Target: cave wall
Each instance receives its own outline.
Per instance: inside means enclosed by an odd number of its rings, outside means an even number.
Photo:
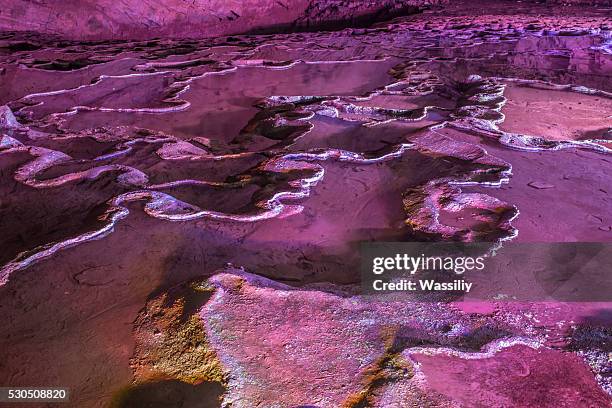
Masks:
[[[449,0],[0,0],[0,30],[32,31],[58,35],[66,38],[87,40],[106,39],[137,39],[161,37],[198,37],[292,29],[329,28],[352,24],[362,24],[416,11],[417,6],[442,3]]]

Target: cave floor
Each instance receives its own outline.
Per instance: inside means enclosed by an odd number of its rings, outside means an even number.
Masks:
[[[437,8],[370,27],[334,31],[175,40],[74,42],[24,33],[0,33],[0,277],[0,384],[15,386],[63,386],[71,389],[71,407],[560,407],[604,407],[612,402],[609,366],[611,310],[609,302],[517,301],[371,301],[359,295],[359,241],[612,242],[612,119],[612,54],[610,9],[479,2],[469,7]]]

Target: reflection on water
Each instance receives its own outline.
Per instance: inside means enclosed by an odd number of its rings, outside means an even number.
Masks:
[[[497,139],[506,146],[528,150],[556,150],[572,146],[605,152],[609,120],[597,107],[608,108],[612,55],[605,50],[606,36],[584,32],[562,34],[476,27],[447,35],[437,30],[371,30],[359,39],[348,32],[326,37],[318,33],[247,39],[231,46],[189,42],[190,52],[173,52],[181,43],[154,44],[149,48],[121,49],[120,43],[99,47],[77,46],[86,56],[74,64],[64,63],[62,49],[25,51],[19,58],[35,75],[53,77],[61,71],[64,84],[72,74],[97,73],[89,84],[31,92],[9,104],[19,120],[30,128],[14,126],[4,138],[6,160],[18,158],[11,172],[4,172],[12,215],[4,239],[11,250],[5,252],[3,277],[57,251],[109,233],[115,222],[127,216],[127,202],[145,201],[147,214],[163,219],[184,220],[204,218],[255,221],[298,213],[304,209],[300,203],[323,178],[328,161],[348,162],[367,175],[369,162],[394,168],[393,161],[408,150],[465,161],[466,168],[449,177],[431,173],[428,182],[409,192],[404,202],[408,226],[414,233],[474,240],[473,231],[445,221],[455,216],[427,219],[449,211],[447,204],[432,209],[424,204],[434,193],[454,202],[456,214],[487,207],[485,196],[462,196],[461,190],[444,187],[447,182],[498,185],[506,183],[510,166],[481,151],[475,156],[451,139],[434,137],[443,127]],[[24,190],[23,184],[59,197],[42,210],[18,204],[37,190]],[[483,180],[479,166],[490,166],[497,178]],[[24,83],[11,81],[12,94],[25,93]],[[547,110],[554,99],[564,107]],[[511,226],[497,226],[514,237]],[[118,71],[117,61],[132,62]],[[103,47],[114,50],[99,59]],[[62,203],[65,193],[73,198]],[[540,103],[545,113],[536,113]]]

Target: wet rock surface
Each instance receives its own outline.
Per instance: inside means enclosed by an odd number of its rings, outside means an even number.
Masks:
[[[43,2],[23,0],[1,0],[0,5],[0,29],[43,33],[81,40],[152,38],[168,37],[195,38],[256,32],[272,32],[329,28],[364,25],[398,16],[417,13],[423,8],[444,3],[449,0],[373,0],[365,2],[356,0],[280,0],[276,1],[258,0],[236,1],[214,0],[166,0],[124,1],[120,4],[107,0],[66,1],[52,0]]]
[[[606,303],[514,302],[393,302],[360,297],[357,247],[361,241],[444,240],[506,242],[610,241],[612,53],[606,11],[573,9],[566,14],[541,5],[513,9],[487,2],[490,7],[437,9],[370,28],[276,35],[246,35],[196,40],[105,41],[86,43],[47,38],[31,34],[3,33],[0,47],[0,328],[0,383],[18,386],[62,385],[72,388],[71,407],[152,406],[312,407],[605,406],[610,404],[609,357],[610,306]]]

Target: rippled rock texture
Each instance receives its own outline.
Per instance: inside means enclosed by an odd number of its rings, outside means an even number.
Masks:
[[[241,0],[237,1],[217,0],[129,0],[119,3],[109,0],[59,0],[41,1],[19,0],[0,0],[0,30],[8,30],[41,32],[70,38],[87,40],[174,37],[188,38],[208,37],[257,31],[270,31],[324,28],[335,28],[370,23],[417,12],[423,7],[443,3],[448,0],[372,0],[368,1],[350,0]]]
[[[596,8],[558,10],[542,6],[516,6],[488,2],[434,10],[371,27],[329,32],[229,36],[210,39],[76,42],[32,34],[2,33],[0,52],[0,383],[16,386],[69,386],[74,407],[204,406],[215,407],[601,407],[611,404],[609,303],[512,302],[398,302],[366,299],[359,295],[359,241],[424,241],[507,242],[612,241],[611,167],[612,59],[608,10]]]

